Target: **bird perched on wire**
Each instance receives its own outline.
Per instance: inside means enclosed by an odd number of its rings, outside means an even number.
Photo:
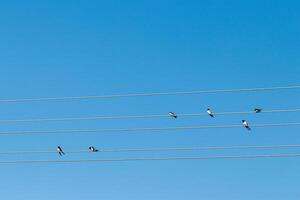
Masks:
[[[59,145],[57,148],[57,151],[60,156],[65,155],[64,151],[63,150]]]
[[[259,108],[255,108],[254,111],[257,113],[261,113],[262,111],[263,110]]]
[[[212,117],[213,119],[214,117],[213,113],[210,108],[208,108],[207,111],[208,115]]]
[[[98,152],[98,151],[95,147],[91,146],[89,148],[90,153],[91,152]]]
[[[178,118],[177,114],[173,112],[169,112],[169,116],[175,118],[175,119]]]
[[[247,121],[243,120],[242,119],[242,124],[246,129],[250,131],[251,129]]]

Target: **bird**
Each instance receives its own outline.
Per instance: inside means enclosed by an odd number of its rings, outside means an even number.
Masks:
[[[57,151],[60,156],[65,155],[64,151],[63,150],[59,145],[57,148]]]
[[[242,124],[246,129],[250,131],[251,129],[247,121],[243,120],[242,119]]]
[[[213,112],[209,109],[211,108],[208,108],[207,111],[208,115],[214,118]]]
[[[177,114],[173,112],[169,112],[169,116],[175,118],[175,119],[178,118]]]
[[[98,151],[95,147],[91,146],[89,148],[90,152],[98,152]]]
[[[262,112],[262,109],[258,108],[256,108],[253,110],[257,113],[258,113]]]

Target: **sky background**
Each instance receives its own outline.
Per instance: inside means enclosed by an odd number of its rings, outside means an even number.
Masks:
[[[276,0],[253,1],[220,0],[200,1],[186,0],[179,1],[151,0],[103,1],[89,0],[40,1],[0,0],[0,98],[5,99],[66,96],[97,95],[214,89],[282,86],[299,84],[300,64],[300,3],[295,0],[280,1]],[[87,164],[34,164],[0,165],[0,176],[1,198],[13,200],[33,199],[39,200],[66,199],[145,200],[186,199],[235,200],[239,199],[248,200],[282,199],[295,200],[300,198],[299,158],[280,158],[274,159],[209,160],[187,161],[101,163]],[[54,117],[134,115],[176,113],[202,113],[209,107],[216,111],[248,111],[260,106],[266,110],[300,108],[300,90],[285,91],[191,95],[181,96],[148,97],[96,100],[23,103],[0,103],[0,119],[46,118]],[[117,133],[40,134],[0,136],[0,151],[55,150],[58,144],[66,150],[83,150],[92,144],[100,149],[214,146],[300,144],[299,127],[264,128],[254,128],[249,135],[245,129],[217,129],[169,132]],[[243,118],[252,123],[300,122],[300,113],[283,114],[266,114],[239,116],[198,117],[151,119],[9,124],[1,124],[0,131],[76,129],[99,128],[164,127],[239,124]],[[21,160],[44,159],[54,160],[141,157],[268,154],[275,153],[300,153],[300,149],[282,150],[220,151],[117,154],[82,154],[70,155],[60,158],[56,155],[31,155],[1,156],[1,160]]]

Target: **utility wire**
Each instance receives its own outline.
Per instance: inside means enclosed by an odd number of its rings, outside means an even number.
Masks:
[[[221,159],[244,159],[265,158],[281,158],[296,157],[300,157],[300,154],[272,154],[268,155],[248,155],[226,156],[207,156],[185,157],[176,157],[154,158],[143,158],[145,157],[137,158],[124,158],[108,159],[104,159],[82,160],[18,160],[4,161],[0,161],[0,164],[36,164],[41,163],[39,164],[46,163],[89,163],[110,162],[119,162],[140,161],[169,161],[190,160],[203,160],[216,159],[214,160]]]
[[[67,129],[63,130],[37,131],[8,131],[0,132],[0,135],[13,135],[32,134],[43,134],[74,133],[95,133],[116,132],[132,132],[153,131],[166,131],[187,130],[208,129],[218,129],[237,128],[241,128],[244,126],[240,125],[223,125],[219,126],[193,126],[175,127],[153,128],[131,128],[109,129]],[[285,123],[263,124],[257,124],[249,125],[252,127],[278,127],[283,126],[281,127],[290,126],[299,126],[300,122],[297,122],[293,123]]]
[[[203,94],[208,93],[218,93],[239,92],[255,92],[264,91],[281,90],[296,89],[300,89],[300,85],[294,85],[290,86],[268,87],[249,88],[229,89],[225,89],[203,90],[192,91],[174,92],[165,92],[143,93],[134,93],[122,94],[110,95],[88,96],[79,96],[57,97],[52,97],[38,98],[8,99],[4,99],[0,100],[0,103],[11,103],[24,102],[45,101],[52,101],[73,100],[77,100],[98,99],[120,98],[127,97],[141,97],[158,96],[179,95]]]
[[[100,149],[96,152],[92,152],[87,150],[73,151],[63,151],[67,154],[91,153],[95,154],[96,153],[120,153],[141,152],[152,152],[173,151],[194,151],[215,150],[223,150],[244,149],[273,149],[294,148],[300,148],[300,144],[292,144],[288,145],[273,145],[251,146],[223,146],[201,147],[196,147],[174,148],[142,148],[120,149],[110,149],[106,150],[104,149]],[[57,151],[8,151],[6,152],[0,152],[0,155],[9,155],[28,154],[57,154]]]
[[[158,118],[162,118],[171,117],[167,114],[163,114],[159,115],[160,114],[156,115],[133,115],[125,116],[127,115],[121,116],[97,116],[79,117],[75,117],[55,118],[45,118],[25,119],[0,119],[0,123],[21,123],[40,122],[48,122],[69,121],[85,121],[96,120],[123,119],[127,119]],[[231,115],[252,114],[258,114],[254,111],[241,111],[237,112],[217,112],[213,114],[215,115]],[[262,113],[279,113],[296,112],[300,112],[300,109],[284,109],[280,110],[264,110],[260,112]],[[195,113],[193,114],[177,114],[178,117],[205,117],[209,115],[206,113]]]

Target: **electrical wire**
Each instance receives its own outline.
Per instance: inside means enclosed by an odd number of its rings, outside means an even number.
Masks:
[[[294,148],[300,148],[300,144],[291,144],[287,145],[273,145],[251,146],[223,146],[201,147],[195,147],[173,148],[142,148],[120,149],[112,149],[104,150],[106,149],[101,149],[96,152],[88,151],[89,150],[71,151],[63,151],[67,154],[91,153],[95,154],[96,153],[120,153],[141,152],[153,152],[174,151],[195,151],[216,150],[224,150],[245,149],[273,149]],[[57,154],[57,151],[13,151],[1,152],[0,150],[0,155],[8,155],[29,154]]]
[[[237,128],[241,128],[244,126],[240,125],[223,125],[219,126],[190,126],[178,127],[150,128],[131,128],[109,129],[67,129],[63,130],[37,131],[6,131],[0,132],[0,135],[13,135],[32,134],[43,134],[74,133],[95,133],[116,132],[132,132],[153,131],[174,131],[187,130],[208,129],[220,129]],[[300,122],[297,122],[293,123],[284,123],[262,124],[257,124],[249,125],[252,127],[278,127],[283,126],[281,127],[292,126],[299,126]]]
[[[98,99],[123,98],[126,97],[141,97],[158,96],[179,95],[203,94],[208,93],[219,93],[240,92],[251,92],[266,91],[281,90],[296,89],[300,89],[300,85],[294,85],[290,86],[268,87],[249,88],[229,89],[225,89],[203,90],[192,91],[174,92],[165,92],[143,93],[134,93],[122,94],[110,95],[88,96],[76,96],[60,97],[56,97],[34,98],[12,99],[4,99],[0,100],[0,103],[11,103],[24,102],[45,101],[54,101],[73,100],[77,100]]]
[[[16,160],[4,161],[0,161],[0,164],[36,164],[41,163],[39,164],[52,163],[89,163],[110,162],[119,162],[140,161],[169,161],[190,160],[204,160],[231,159],[245,159],[266,158],[283,158],[300,157],[300,154],[271,154],[269,155],[251,155],[221,156],[206,156],[184,157],[176,157],[154,158],[147,158],[143,157],[139,158],[124,158],[108,159],[104,159],[82,160]]]
[[[99,120],[128,119],[132,119],[153,118],[162,118],[171,117],[167,114],[162,114],[160,115],[146,115],[116,116],[97,116],[79,117],[75,117],[55,118],[45,118],[25,119],[0,119],[0,123],[21,123],[40,122],[45,122],[76,121],[82,121]],[[241,111],[237,112],[217,112],[213,114],[215,115],[231,115],[252,114],[258,114],[254,111]],[[262,113],[279,113],[296,112],[300,112],[300,109],[284,109],[279,110],[264,110],[260,112]],[[206,113],[195,113],[193,114],[177,114],[178,117],[205,117],[209,115]]]

